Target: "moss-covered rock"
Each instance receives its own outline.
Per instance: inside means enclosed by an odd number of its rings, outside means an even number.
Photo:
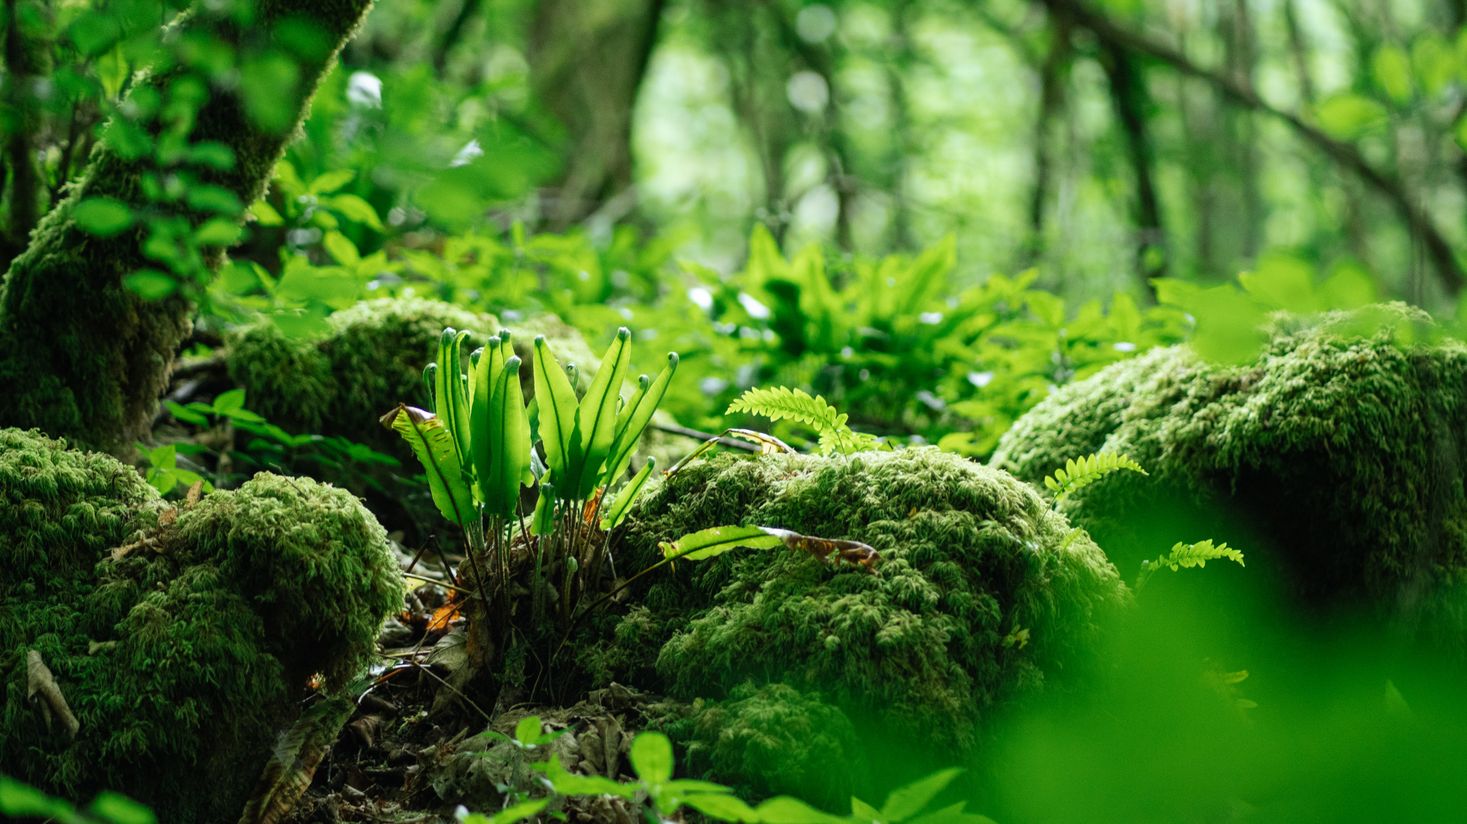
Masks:
[[[1066,504],[1073,519],[1088,530],[1125,571],[1134,571],[1139,560],[1161,554],[1174,540],[1225,539],[1248,552],[1249,573],[1277,576],[1297,599],[1318,606],[1375,602],[1413,626],[1452,627],[1461,648],[1464,573],[1467,569],[1467,497],[1463,488],[1463,467],[1467,465],[1467,348],[1456,342],[1422,342],[1421,318],[1400,307],[1380,307],[1370,315],[1334,315],[1311,324],[1284,320],[1258,359],[1239,367],[1209,364],[1184,347],[1165,348],[1109,368],[1085,381],[1058,390],[1017,422],[998,447],[992,463],[1034,482],[1073,457],[1102,450],[1126,453],[1140,462],[1152,476],[1120,474],[1079,492]],[[1360,330],[1361,317],[1393,321],[1372,333]]]
[[[0,567],[7,571],[0,581],[0,770],[67,797],[84,798],[102,789],[120,789],[155,807],[163,821],[235,821],[278,731],[296,716],[308,676],[319,671],[338,686],[367,663],[382,618],[401,604],[401,580],[381,528],[350,494],[312,481],[261,474],[234,491],[214,493],[194,505],[171,509],[130,468],[102,455],[73,451],[39,434],[0,429]],[[27,653],[39,651],[80,725],[75,738],[45,721],[37,703],[27,700]]]
[[[228,369],[231,379],[246,389],[249,407],[289,431],[338,435],[383,449],[396,444],[398,438],[378,424],[380,416],[399,402],[426,405],[422,377],[424,366],[436,358],[440,335],[445,327],[471,331],[470,348],[482,344],[487,336],[507,327],[513,333],[516,352],[530,364],[534,337],[544,334],[563,363],[574,363],[589,376],[600,363],[579,334],[557,318],[544,315],[504,325],[492,315],[470,311],[441,301],[416,298],[382,298],[366,301],[330,316],[328,334],[317,340],[296,340],[266,322],[238,330],[230,339]],[[525,368],[526,389],[532,393],[531,371]]]
[[[864,734],[919,743],[929,755],[974,749],[989,711],[1078,667],[1096,635],[1099,615],[1128,597],[1116,571],[1084,533],[1073,529],[1033,489],[1008,475],[931,449],[837,457],[724,455],[696,461],[648,493],[628,525],[618,566],[636,570],[658,559],[657,542],[718,524],[751,524],[782,527],[815,536],[863,540],[882,553],[877,573],[835,567],[794,551],[737,551],[706,562],[680,563],[636,597],[639,606],[614,623],[603,645],[587,648],[588,669],[605,677],[633,678],[683,700],[737,698],[735,690],[781,683],[803,692],[820,693]],[[730,751],[718,756],[723,764],[742,758]],[[770,764],[770,776],[790,765]]]

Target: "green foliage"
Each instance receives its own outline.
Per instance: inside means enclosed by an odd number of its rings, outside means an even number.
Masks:
[[[1044,478],[1044,487],[1053,493],[1057,501],[1064,499],[1074,492],[1087,486],[1114,472],[1125,470],[1147,475],[1146,471],[1135,461],[1122,454],[1102,452],[1067,460],[1064,467],[1056,470]]]
[[[210,448],[199,442],[207,438],[187,439],[154,447],[139,446],[149,481],[164,494],[202,482],[205,492],[217,485],[234,486],[258,470],[284,471],[288,469],[331,480],[358,481],[363,489],[378,489],[381,485],[369,469],[400,467],[400,462],[394,457],[340,436],[327,436],[313,433],[293,434],[246,407],[246,391],[238,387],[221,393],[211,401],[191,401],[185,405],[165,398],[163,406],[175,421],[204,430],[225,431],[232,435],[222,447]],[[213,464],[212,482],[201,474],[209,461]],[[180,452],[187,455],[188,466],[178,465]]]
[[[534,411],[526,408],[518,375],[521,359],[512,352],[510,332],[501,331],[465,361],[460,350],[469,333],[447,328],[441,334],[437,361],[424,371],[437,415],[401,404],[381,418],[384,425],[408,440],[427,472],[435,503],[446,518],[464,529],[469,568],[480,591],[470,605],[469,619],[475,630],[496,633],[498,655],[515,642],[516,601],[510,559],[516,540],[535,558],[527,615],[521,612],[521,639],[544,642],[552,624],[567,632],[586,594],[598,586],[609,543],[605,530],[622,520],[647,482],[650,464],[629,482],[621,484],[636,446],[667,389],[679,362],[674,352],[656,380],[641,376],[629,401],[620,396],[631,357],[631,331],[621,328],[584,393],[578,398],[571,380],[542,335],[534,339]],[[529,487],[537,502],[528,516],[522,503],[521,486]],[[478,671],[498,667],[499,660],[474,660]],[[552,606],[559,621],[546,620]]]
[[[1143,563],[1134,588],[1139,592],[1156,571],[1165,568],[1175,572],[1185,568],[1204,568],[1207,561],[1223,559],[1230,560],[1241,566],[1245,566],[1243,554],[1239,551],[1228,546],[1225,542],[1214,545],[1210,538],[1199,542],[1192,543],[1176,542],[1168,553],[1157,558]]]
[[[1452,649],[1460,649],[1458,572],[1467,564],[1467,546],[1457,525],[1467,510],[1467,499],[1454,479],[1467,436],[1462,429],[1467,352],[1459,342],[1435,341],[1422,313],[1396,305],[1306,320],[1281,318],[1272,326],[1267,346],[1255,360],[1239,365],[1210,364],[1189,348],[1160,349],[1055,393],[1018,423],[1000,445],[993,463],[1036,481],[1068,455],[1102,451],[1132,456],[1155,477],[1121,477],[1083,489],[1066,502],[1066,510],[1123,566],[1151,559],[1156,545],[1170,545],[1178,534],[1210,534],[1217,540],[1249,547],[1257,573],[1290,587],[1300,608],[1353,604],[1379,611],[1382,623],[1404,622]],[[1395,322],[1376,326],[1380,316]]]
[[[102,792],[82,811],[62,799],[51,797],[34,788],[0,774],[0,814],[17,818],[39,818],[64,824],[153,824],[156,820],[151,810],[118,793]]]
[[[281,727],[296,715],[308,676],[319,671],[333,688],[347,682],[369,660],[384,616],[401,608],[402,582],[382,528],[351,494],[311,481],[260,474],[237,490],[217,492],[179,508],[168,507],[134,470],[102,455],[74,451],[36,434],[0,429],[0,531],[11,537],[0,549],[0,677],[0,762],[19,779],[70,799],[118,787],[155,808],[162,820],[212,820],[236,816]],[[76,739],[64,743],[26,698],[26,657],[31,650],[43,656],[80,723]]]
[[[963,771],[956,769],[944,770],[893,791],[880,810],[853,797],[850,817],[827,814],[791,796],[776,796],[753,806],[735,796],[733,788],[711,781],[674,778],[675,767],[672,743],[665,734],[651,730],[639,733],[632,741],[627,756],[636,779],[624,782],[598,775],[585,775],[567,771],[556,754],[532,765],[541,774],[552,795],[542,799],[521,799],[492,816],[472,813],[463,820],[472,824],[504,824],[525,820],[551,807],[559,798],[585,796],[619,798],[656,821],[673,820],[685,806],[712,821],[765,822],[772,824],[866,824],[938,821],[959,824],[985,824],[987,818],[962,811],[964,802],[933,812],[928,809],[943,790]],[[539,718],[529,715],[519,722],[512,743],[527,752],[555,738],[541,733]]]

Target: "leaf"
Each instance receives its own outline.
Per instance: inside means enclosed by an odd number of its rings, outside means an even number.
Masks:
[[[665,559],[705,560],[737,548],[767,549],[779,546],[783,543],[780,538],[768,534],[760,527],[722,526],[702,530],[687,534],[671,543],[663,542],[660,546]]]
[[[641,781],[650,785],[660,785],[672,779],[674,767],[673,754],[670,741],[664,734],[654,731],[645,731],[638,734],[632,742],[628,755],[631,765]]]
[[[635,501],[645,486],[655,467],[656,462],[654,457],[649,456],[642,468],[633,478],[618,491],[606,513],[601,520],[600,526],[603,531],[609,532],[617,527],[627,517]]]
[[[814,808],[802,801],[786,796],[779,796],[765,801],[757,806],[758,821],[768,824],[845,824],[849,819],[830,815]]]
[[[213,408],[217,414],[226,415],[244,408],[246,396],[246,390],[242,388],[235,388],[221,393],[214,399]]]
[[[204,415],[188,408],[172,400],[164,400],[163,405],[172,416],[181,423],[186,423],[198,426],[205,426],[209,425],[209,419]]]
[[[178,290],[180,283],[178,279],[171,275],[155,269],[140,269],[123,276],[124,287],[146,300],[160,300],[173,294]]]
[[[1075,491],[1085,487],[1112,473],[1123,470],[1136,472],[1144,476],[1148,474],[1137,462],[1125,455],[1118,453],[1102,452],[1068,460],[1064,468],[1058,469],[1044,480],[1045,487],[1055,494],[1056,501],[1062,499]]]
[[[869,545],[858,541],[838,539],[830,539],[806,535],[782,529],[763,527],[762,531],[769,535],[779,538],[786,547],[808,553],[823,561],[833,555],[839,560],[864,567],[868,570],[873,570],[879,558],[877,551]]]
[[[1194,543],[1176,542],[1169,553],[1151,561],[1143,561],[1141,571],[1137,579],[1135,589],[1139,591],[1154,573],[1163,567],[1177,572],[1185,568],[1203,568],[1208,560],[1226,559],[1234,562],[1241,566],[1246,566],[1242,552],[1230,547],[1224,542],[1216,544],[1210,539]]]
[[[313,179],[308,187],[308,194],[320,195],[335,192],[351,182],[356,177],[356,171],[348,169],[336,169],[322,174]]]
[[[326,200],[326,205],[350,220],[364,225],[378,232],[384,231],[384,227],[375,209],[365,200],[357,195],[349,194],[339,194]]]
[[[83,230],[93,235],[104,238],[116,236],[135,224],[135,214],[128,205],[117,199],[108,197],[95,197],[83,200],[74,207],[72,218]]]
[[[780,386],[766,389],[757,387],[747,390],[729,405],[725,414],[747,413],[777,421],[783,419],[791,419],[803,424],[820,433],[835,431],[845,425],[845,416],[840,415],[836,409],[819,396],[812,397],[801,389],[792,389]]]
[[[545,798],[519,802],[503,809],[490,818],[484,819],[490,824],[512,824],[532,818],[542,812],[549,804],[552,799]],[[471,821],[471,817],[465,820],[466,824]]]
[[[634,798],[640,789],[635,785],[624,785],[603,776],[595,775],[580,775],[567,771],[560,762],[558,755],[552,754],[549,761],[534,766],[542,770],[552,789],[557,793],[570,796],[581,795],[607,795],[630,799]]]
[[[488,437],[492,442],[489,477],[479,479],[486,509],[490,515],[514,517],[518,511],[520,483],[529,464],[530,434],[529,425],[518,376],[521,360],[517,357],[512,357],[501,367],[491,403],[488,433],[476,433],[476,437]]]
[[[678,365],[679,359],[677,353],[669,353],[666,366],[649,385],[639,381],[639,389],[617,418],[615,439],[611,445],[607,462],[609,468],[604,477],[604,484],[610,486],[626,472],[639,440],[667,392]]]
[[[553,534],[555,525],[555,508],[556,494],[555,485],[547,479],[548,475],[541,478],[539,485],[539,496],[531,520],[530,531],[532,535],[542,537]]]
[[[622,326],[603,358],[601,365],[577,408],[575,426],[571,439],[571,455],[561,491],[563,496],[580,501],[589,498],[598,485],[601,470],[615,438],[620,391],[631,357],[631,331]]]
[[[937,772],[891,791],[881,811],[881,817],[886,820],[898,821],[915,816],[926,808],[963,770],[959,768],[951,768]]]
[[[339,231],[329,231],[323,237],[323,245],[328,254],[338,263],[344,266],[353,266],[360,262],[360,255],[354,243]]]
[[[538,716],[531,715],[523,718],[516,725],[514,738],[517,742],[527,745],[537,745],[541,737],[542,721]]]
[[[269,227],[282,226],[285,222],[281,214],[264,199],[257,201],[251,205],[249,212],[255,219],[256,223],[261,226]]]
[[[423,410],[400,404],[380,419],[384,426],[397,432],[407,441],[427,473],[433,500],[442,515],[455,524],[466,526],[475,516],[472,499],[452,437],[437,417]]]
[[[1341,93],[1324,100],[1315,106],[1315,117],[1322,129],[1333,137],[1343,140],[1352,140],[1386,121],[1388,114],[1384,106],[1366,97],[1351,93]]]
[[[707,793],[690,795],[681,798],[682,802],[707,817],[722,821],[747,822],[757,822],[761,820],[759,813],[751,806],[736,797],[726,794]]]
[[[450,436],[455,449],[455,458],[462,463],[470,454],[470,426],[467,388],[460,357],[462,340],[469,334],[446,327],[440,338],[437,367],[434,373],[434,401],[436,415]]]
[[[536,400],[539,410],[539,435],[544,446],[547,467],[559,477],[568,471],[567,465],[571,452],[571,437],[573,433],[578,402],[569,379],[559,363],[544,336],[537,336],[534,341],[533,376]]]
[[[202,246],[229,247],[234,245],[239,239],[241,232],[240,227],[232,220],[224,218],[213,218],[206,222],[195,231],[193,237],[195,243]]]

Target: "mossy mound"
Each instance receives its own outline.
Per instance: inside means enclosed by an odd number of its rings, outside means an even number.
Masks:
[[[544,334],[563,363],[574,363],[587,375],[600,364],[580,335],[557,318],[545,316],[504,325],[492,315],[469,311],[441,301],[415,298],[382,298],[363,302],[330,316],[328,334],[316,340],[295,340],[267,322],[244,327],[230,337],[227,367],[231,379],[246,390],[250,408],[291,432],[337,435],[382,449],[394,447],[398,437],[378,424],[379,417],[399,402],[422,406],[426,401],[422,380],[424,366],[436,358],[441,334],[445,327],[471,331],[470,350],[503,327],[512,330],[517,353],[529,364],[534,337]],[[530,369],[521,371],[529,385]]]
[[[882,554],[877,573],[840,568],[795,551],[736,551],[707,562],[684,562],[657,574],[634,608],[606,632],[610,638],[586,654],[588,669],[605,677],[634,678],[680,699],[727,699],[745,685],[785,684],[799,691],[821,694],[863,733],[919,742],[927,753],[973,750],[989,710],[1079,666],[1095,637],[1100,614],[1128,598],[1115,570],[1084,533],[1073,529],[1033,489],[1008,475],[931,449],[839,457],[723,455],[694,462],[647,494],[628,526],[618,564],[624,570],[640,569],[658,559],[657,542],[724,523],[775,526],[819,537],[863,540]],[[771,777],[788,765],[769,764]]]
[[[726,699],[694,699],[690,705],[671,701],[657,706],[649,721],[684,748],[685,757],[678,763],[689,773],[732,786],[740,797],[760,798],[789,794],[825,808],[838,809],[848,804],[852,794],[867,793],[871,763],[851,721],[843,711],[817,696],[780,683],[757,685],[747,683],[734,688]]]
[[[106,456],[76,451],[36,433],[0,429],[0,564],[7,574],[0,581],[0,770],[59,795],[84,799],[102,789],[119,789],[153,806],[163,821],[235,821],[279,730],[297,715],[307,678],[318,670],[337,686],[366,664],[383,617],[401,606],[401,581],[381,527],[349,493],[310,481],[261,474],[234,491],[214,493],[194,505],[171,509],[130,468]],[[38,650],[80,725],[75,738],[45,720],[37,703],[27,700],[27,653]]]
[[[1277,577],[1297,601],[1318,606],[1375,603],[1412,626],[1453,627],[1460,649],[1465,601],[1460,584],[1467,569],[1467,503],[1462,474],[1467,462],[1467,348],[1457,342],[1428,342],[1419,317],[1400,307],[1379,307],[1369,315],[1333,315],[1312,324],[1283,320],[1257,360],[1241,366],[1210,365],[1184,346],[1162,349],[1108,368],[1088,380],[1061,388],[1019,420],[1000,442],[992,464],[1035,482],[1071,458],[1100,450],[1125,453],[1144,465],[1151,477],[1122,473],[1080,491],[1066,503],[1072,518],[1085,527],[1125,571],[1133,571],[1141,559],[1163,554],[1174,540],[1224,539],[1248,553],[1249,573]],[[1362,317],[1391,321],[1373,332],[1361,330]]]

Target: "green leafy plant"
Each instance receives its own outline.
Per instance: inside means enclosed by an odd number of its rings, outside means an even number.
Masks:
[[[751,388],[734,400],[726,410],[726,414],[745,413],[767,418],[773,421],[792,420],[814,430],[818,437],[819,449],[822,454],[849,454],[876,448],[880,441],[872,435],[854,432],[848,425],[848,415],[841,413],[819,396],[812,396],[804,391],[780,386],[768,388]]]
[[[1065,467],[1058,469],[1044,479],[1044,486],[1054,494],[1056,501],[1064,499],[1074,492],[1118,471],[1129,471],[1147,475],[1146,471],[1135,461],[1125,455],[1117,453],[1100,452],[1073,459],[1067,460]]]
[[[1208,560],[1229,560],[1245,567],[1243,552],[1230,547],[1224,542],[1216,544],[1210,539],[1194,543],[1176,542],[1168,553],[1153,560],[1143,562],[1134,587],[1139,591],[1156,571],[1164,568],[1173,571],[1179,571],[1185,568],[1204,568]]]
[[[66,801],[52,797],[28,785],[0,774],[0,815],[7,817],[40,819],[68,824],[154,824],[156,818],[148,808],[120,794],[113,792],[102,792],[84,809],[79,809]]]
[[[642,375],[628,400],[621,397],[631,358],[631,332],[621,328],[584,394],[578,397],[570,377],[543,336],[534,340],[534,400],[527,408],[520,386],[521,359],[513,353],[510,332],[502,331],[465,359],[461,350],[468,333],[446,328],[441,338],[437,360],[424,370],[435,411],[431,412],[401,404],[383,416],[382,423],[406,439],[426,471],[433,501],[443,516],[464,530],[475,598],[470,601],[469,621],[494,640],[471,650],[478,668],[491,668],[513,638],[517,623],[511,593],[515,552],[522,548],[531,570],[529,613],[518,622],[525,635],[543,634],[552,606],[561,629],[568,630],[582,598],[599,580],[607,554],[607,532],[624,518],[653,470],[650,463],[624,484],[638,442],[675,375],[679,357],[673,352],[655,379]],[[526,506],[521,489],[533,490],[533,507]]]
[[[931,824],[986,824],[991,820],[965,811],[963,802],[932,810],[933,803],[963,770],[946,769],[893,790],[880,808],[853,797],[849,816],[830,815],[790,796],[778,796],[753,805],[736,797],[730,787],[709,781],[676,778],[672,743],[662,732],[643,731],[633,739],[627,756],[636,779],[624,782],[598,775],[584,775],[568,771],[556,755],[530,765],[542,775],[553,796],[539,799],[515,798],[506,808],[491,816],[473,813],[464,819],[465,824],[507,824],[528,819],[546,810],[558,797],[616,797],[640,809],[648,824],[673,820],[685,806],[713,821],[764,822],[775,824],[893,824],[924,822]],[[519,721],[513,741],[527,751],[549,742],[557,735],[542,733],[539,718],[532,716]]]
[[[395,458],[344,437],[290,432],[246,407],[246,390],[236,387],[221,393],[211,401],[194,401],[184,404],[168,399],[163,402],[164,409],[179,423],[203,429],[227,428],[229,436],[219,448],[211,448],[195,440],[186,440],[158,447],[139,447],[147,464],[149,481],[165,493],[182,483],[186,487],[202,479],[208,489],[215,485],[229,485],[256,470],[280,470],[288,468],[313,474],[341,475],[353,469],[367,467],[397,468],[401,463]],[[176,454],[170,457],[169,448],[202,463],[212,462],[215,469],[212,482],[202,478],[190,467],[178,467]],[[376,486],[376,480],[368,475],[359,475],[368,486]]]

